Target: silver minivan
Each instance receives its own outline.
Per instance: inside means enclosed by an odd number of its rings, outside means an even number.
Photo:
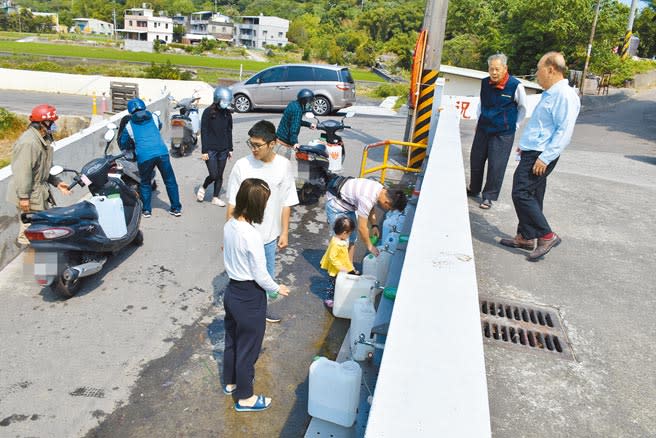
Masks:
[[[316,115],[322,116],[343,108],[351,106],[355,103],[355,83],[347,67],[331,65],[301,64],[287,64],[268,68],[258,73],[246,80],[235,84],[230,87],[233,92],[236,112],[244,113],[256,108],[284,109],[290,101],[295,100],[298,91],[306,87],[314,92],[313,111]]]

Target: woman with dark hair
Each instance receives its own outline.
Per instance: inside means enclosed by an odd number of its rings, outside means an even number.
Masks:
[[[265,319],[267,303],[266,291],[287,296],[290,290],[285,286],[277,284],[271,277],[267,270],[262,238],[253,225],[262,222],[266,205],[270,195],[270,188],[265,181],[255,178],[250,178],[243,181],[236,196],[236,203],[232,216],[224,226],[224,265],[230,280],[224,296],[225,320],[225,344],[223,365],[224,393],[236,398],[235,409],[239,412],[253,412],[267,409],[271,403],[271,398],[253,394],[254,366],[261,349],[266,324]]]

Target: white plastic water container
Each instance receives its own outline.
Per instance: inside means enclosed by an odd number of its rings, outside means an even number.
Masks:
[[[341,173],[342,169],[342,146],[338,144],[332,144],[326,143],[326,149],[328,156],[329,167],[329,171],[336,173]]]
[[[332,310],[335,317],[352,319],[353,304],[359,297],[366,296],[373,299],[376,285],[376,277],[365,275],[358,276],[340,272],[336,278],[333,308]]]
[[[377,257],[372,254],[366,255],[362,263],[363,275],[374,276],[380,285],[384,285],[391,261],[392,254],[387,251],[386,247],[381,247],[379,250],[379,254]]]
[[[385,242],[388,238],[390,233],[400,233],[403,231],[403,227],[406,217],[406,215],[402,212],[397,210],[386,212],[385,218],[382,224],[381,231],[381,242]]]
[[[365,335],[365,341],[372,342],[371,335],[371,330],[374,324],[376,313],[373,303],[368,297],[364,296],[357,299],[353,306],[353,314],[349,332],[350,336],[350,345],[353,360],[360,361],[367,359],[368,355],[374,353],[374,347],[356,342],[358,341],[361,333]]]
[[[123,203],[119,196],[106,197],[104,196],[92,196],[89,200],[96,208],[99,218],[99,223],[108,239],[116,239],[124,237],[127,233],[127,228],[125,220]]]
[[[362,371],[359,364],[353,361],[338,363],[323,357],[319,357],[310,365],[309,376],[308,412],[311,416],[346,427],[351,427],[355,421],[359,402],[360,386]]]

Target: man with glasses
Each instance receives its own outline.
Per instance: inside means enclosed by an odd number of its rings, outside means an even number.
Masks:
[[[274,149],[277,143],[275,127],[271,122],[260,120],[248,132],[249,138],[246,143],[253,153],[236,161],[229,177],[227,191],[228,205],[226,218],[230,218],[236,204],[236,195],[242,182],[249,178],[258,178],[266,181],[270,188],[271,194],[264,212],[264,217],[261,224],[253,224],[261,234],[264,242],[267,269],[272,278],[275,278],[275,258],[277,250],[286,248],[288,244],[288,235],[291,207],[299,203],[290,162],[291,161],[275,153]],[[267,322],[280,322],[281,318],[267,310]]]

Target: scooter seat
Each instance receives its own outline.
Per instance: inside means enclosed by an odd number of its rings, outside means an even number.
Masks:
[[[301,152],[311,153],[322,156],[327,158],[328,154],[325,145],[321,144],[315,144],[313,145],[301,145],[298,147],[298,151]]]
[[[83,201],[66,207],[55,207],[44,211],[34,212],[29,215],[30,222],[35,223],[41,223],[46,222],[55,225],[64,225],[77,223],[81,220],[98,220],[98,214],[94,205],[87,201]]]

